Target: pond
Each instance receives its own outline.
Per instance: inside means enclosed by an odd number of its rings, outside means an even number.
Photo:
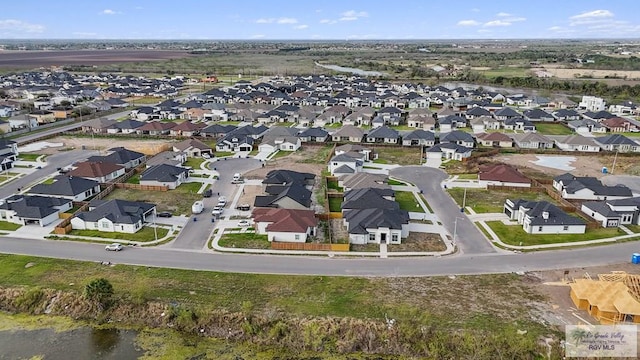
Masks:
[[[316,62],[315,65],[324,68],[335,71],[342,72],[347,72],[362,76],[383,76],[388,74],[377,71],[369,71],[356,68],[339,66],[337,65],[327,65],[321,64]]]
[[[0,359],[27,359],[38,357],[48,360],[86,359],[109,360],[120,360],[137,359],[145,353],[135,346],[135,340],[138,332],[128,330],[112,329],[99,329],[87,327],[82,327],[73,330],[58,332],[52,329],[5,331],[0,331]]]

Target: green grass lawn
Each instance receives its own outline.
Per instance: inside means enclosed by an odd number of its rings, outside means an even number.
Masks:
[[[45,180],[40,183],[42,184],[52,184],[56,181],[55,180],[54,178],[49,178],[45,179]]]
[[[425,213],[424,209],[420,206],[413,192],[407,191],[396,191],[395,196],[396,202],[400,203],[400,209],[402,209],[411,212],[416,212]]]
[[[193,194],[197,193],[202,186],[202,182],[190,182],[188,183],[183,183],[174,190],[172,191],[176,191],[185,193],[189,193]]]
[[[324,127],[327,128],[335,129],[343,127],[342,126],[342,124],[338,122],[336,123],[328,124]]]
[[[215,153],[215,157],[226,157],[235,155],[235,153],[234,152],[216,151]]]
[[[617,228],[603,228],[587,230],[585,234],[545,234],[535,235],[526,233],[523,229],[521,225],[506,225],[500,221],[488,221],[487,224],[505,244],[518,245],[522,244],[522,246],[560,243],[592,240],[612,237],[627,234]]]
[[[406,183],[402,182],[392,179],[388,179],[387,181],[388,185],[392,186],[394,185],[403,186],[407,185]]]
[[[284,151],[280,150],[276,152],[271,159],[272,160],[273,160],[284,157],[288,156],[294,153],[293,151]]]
[[[14,231],[23,226],[21,225],[5,221],[0,221],[0,230],[9,231]]]
[[[381,161],[385,161],[389,164],[410,165],[419,165],[421,152],[420,148],[400,147],[377,147],[373,150],[378,154],[378,160],[373,162],[384,163]]]
[[[193,169],[200,169],[200,166],[206,159],[198,157],[189,157],[185,162],[183,165],[183,166],[187,166],[192,168]]]
[[[573,130],[561,124],[557,123],[550,123],[538,122],[534,125],[536,126],[536,131],[541,134],[546,135],[569,135],[573,134]]]
[[[329,197],[328,199],[330,212],[341,212],[341,206],[343,202],[343,198],[341,197]]]
[[[478,174],[458,174],[458,179],[463,180],[478,180]]]
[[[267,235],[260,235],[253,233],[235,233],[231,234],[223,234],[218,243],[221,246],[229,248],[238,248],[261,249],[267,249],[271,248],[271,244],[267,239]]]
[[[401,131],[415,130],[415,128],[410,127],[407,125],[399,125],[397,126],[389,126],[392,128],[396,130]]]
[[[97,230],[72,230],[69,235],[97,237],[108,239],[117,239],[144,242],[155,241],[155,236],[154,229],[151,227],[145,226],[137,232],[132,234],[115,232],[104,232]],[[157,228],[157,234],[158,240],[168,234],[168,229],[162,228]]]
[[[640,225],[623,225],[631,231],[635,233],[640,233]]]
[[[140,174],[134,174],[134,175],[130,177],[130,178],[126,180],[126,183],[133,184],[139,184],[140,182]]]
[[[338,180],[327,180],[327,186],[330,190],[331,189],[335,190],[339,192],[343,192],[344,189],[343,188],[339,186]]]
[[[505,77],[524,77],[528,75],[530,70],[525,68],[517,67],[500,67],[495,69],[483,70],[478,71],[487,77],[496,77],[500,76]]]
[[[465,206],[472,208],[476,213],[502,213],[504,208],[504,203],[506,199],[521,199],[537,201],[547,201],[555,203],[546,193],[540,192],[515,192],[494,190],[474,189],[467,189]],[[453,188],[447,190],[461,208],[463,204],[464,188]]]
[[[28,161],[35,161],[43,154],[31,153],[20,153],[19,157],[18,155],[19,160]]]

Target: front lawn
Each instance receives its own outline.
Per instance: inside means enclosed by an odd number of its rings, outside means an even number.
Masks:
[[[413,192],[407,191],[395,191],[395,199],[400,205],[400,209],[402,209],[411,212],[416,212],[425,213],[424,209],[420,205],[415,196]]]
[[[374,152],[378,154],[378,159],[374,162],[381,163],[404,165],[419,165],[421,161],[421,147],[410,148],[412,147],[375,147]]]
[[[505,244],[523,246],[572,242],[600,239],[613,237],[621,235],[627,234],[618,228],[602,228],[587,230],[585,234],[541,234],[539,235],[529,234],[524,231],[521,225],[506,225],[500,221],[486,221],[487,224]]]
[[[21,225],[5,221],[0,221],[0,230],[9,231],[14,231],[23,226]]]
[[[139,184],[140,182],[140,174],[134,174],[134,175],[130,177],[130,178],[126,180],[126,183],[133,184]]]
[[[227,157],[235,155],[235,153],[234,152],[216,151],[215,153],[215,157],[221,158],[222,157]]]
[[[465,205],[472,208],[477,213],[503,213],[504,205],[506,199],[522,199],[536,201],[547,201],[555,203],[545,192],[516,192],[495,190],[473,189],[467,189],[466,194],[466,200]],[[464,192],[464,188],[452,188],[447,191],[461,208],[463,204]]]
[[[341,206],[343,202],[343,198],[341,197],[329,197],[328,199],[330,212],[341,212]]]
[[[262,249],[271,249],[271,244],[267,239],[267,235],[260,235],[253,233],[235,233],[231,234],[223,234],[219,240],[218,245],[228,248]]]
[[[28,161],[35,161],[43,154],[31,153],[20,153],[20,154],[18,157],[19,160]]]
[[[337,179],[335,180],[327,180],[327,186],[330,190],[331,189],[335,190],[339,192],[343,192],[344,189],[343,188],[339,186],[338,180]]]
[[[190,157],[185,161],[186,162],[182,165],[186,167],[190,167],[193,169],[200,169],[200,166],[206,159],[198,157]]]
[[[130,240],[133,241],[144,242],[155,241],[155,236],[154,229],[151,227],[145,226],[137,232],[132,234],[116,232],[104,232],[97,230],[73,230],[68,234],[71,235],[93,237],[98,237],[108,239]],[[157,228],[157,238],[160,239],[168,234],[168,229],[164,228]]]
[[[186,193],[195,194],[199,191],[202,186],[202,182],[189,182],[187,183],[183,183],[177,187],[174,191],[176,191]],[[171,191],[173,190],[168,190]]]
[[[406,183],[402,182],[392,179],[388,179],[387,181],[388,185],[392,186],[395,185],[403,186],[407,185]]]
[[[407,238],[402,240],[402,244],[388,244],[388,251],[393,252],[437,252],[446,250],[446,246],[442,240],[441,236],[439,234],[416,232],[410,232]]]
[[[459,180],[478,180],[478,175],[477,173],[475,174],[461,174],[457,175]]]
[[[568,127],[558,123],[546,123],[538,122],[535,124],[536,128],[536,132],[545,135],[569,135],[573,134],[573,130]]]

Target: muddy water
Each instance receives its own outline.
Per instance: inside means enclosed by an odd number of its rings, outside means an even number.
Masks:
[[[0,359],[28,359],[38,356],[45,360],[66,360],[70,359],[79,360],[89,359],[102,360],[121,360],[136,359],[143,355],[143,351],[136,347],[134,341],[137,335],[135,331],[112,329],[97,329],[86,327],[60,332],[49,329],[9,331],[0,331]]]

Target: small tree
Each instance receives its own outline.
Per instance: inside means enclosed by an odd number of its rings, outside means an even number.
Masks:
[[[108,305],[110,299],[114,292],[113,287],[107,279],[103,278],[99,278],[91,281],[85,286],[83,294],[85,298],[99,302],[100,304],[104,306]]]

